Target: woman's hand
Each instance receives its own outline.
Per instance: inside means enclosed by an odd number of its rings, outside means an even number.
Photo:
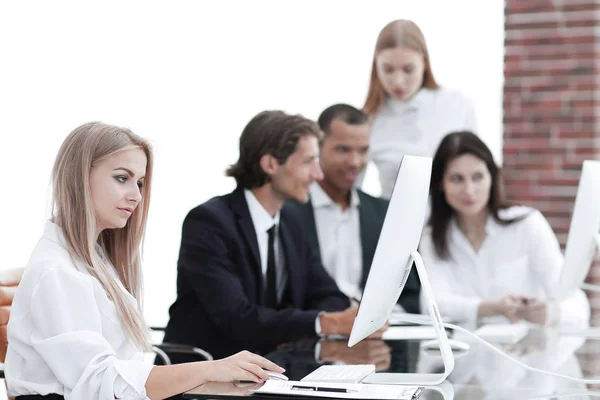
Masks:
[[[518,314],[521,318],[533,323],[541,325],[545,325],[548,321],[549,311],[548,303],[541,301],[537,299],[524,299],[519,307]]]
[[[272,362],[262,357],[247,351],[243,351],[229,357],[211,362],[207,375],[208,381],[220,382],[243,381],[249,381],[261,383],[269,379],[269,376],[265,370],[281,373],[285,370]]]
[[[480,305],[477,313],[478,318],[489,317],[501,315],[505,316],[509,321],[514,323],[521,319],[521,315],[519,315],[519,301],[517,297],[511,295],[507,295],[499,299],[492,299],[483,301]]]

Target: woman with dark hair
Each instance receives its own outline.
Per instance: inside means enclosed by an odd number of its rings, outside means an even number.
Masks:
[[[502,316],[512,322],[524,320],[543,325],[559,322],[587,326],[590,312],[586,296],[581,290],[558,305],[549,300],[561,274],[563,259],[559,244],[548,222],[538,210],[526,207],[509,205],[503,199],[499,171],[488,148],[481,139],[471,132],[462,131],[449,134],[442,140],[433,160],[430,194],[431,215],[420,244],[420,249],[442,314],[455,320],[476,321],[481,318]]]
[[[365,113],[373,120],[369,157],[378,169],[383,198],[389,199],[392,191],[401,158],[405,154],[426,156],[431,157],[443,136],[448,132],[459,130],[476,130],[475,114],[472,102],[459,92],[440,87],[434,78],[428,49],[423,33],[412,20],[395,20],[386,25],[379,34],[376,42],[367,97],[363,108]]]

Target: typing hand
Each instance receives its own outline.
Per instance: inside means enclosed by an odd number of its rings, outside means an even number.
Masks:
[[[520,303],[517,314],[521,318],[536,324],[545,325],[548,319],[548,303],[535,299],[523,298]]]
[[[321,331],[323,335],[338,335],[349,336],[358,310],[358,305],[352,302],[352,305],[343,311],[339,312],[335,312],[325,313],[320,316]]]
[[[259,383],[268,380],[269,376],[265,370],[281,373],[285,371],[272,362],[262,357],[247,351],[243,351],[229,357],[219,360],[209,362],[213,364],[208,370],[209,372],[208,381],[221,382],[244,381],[250,381]]]
[[[367,337],[370,339],[381,339],[383,334],[389,327],[389,321],[385,321],[387,322],[381,328],[370,335]]]
[[[389,346],[384,342],[380,340],[364,340],[349,349],[346,341],[328,341],[326,340],[321,342],[321,349],[319,359],[323,361],[333,362],[340,361],[349,364],[374,364],[377,371],[383,371],[389,368],[391,361],[391,351]]]

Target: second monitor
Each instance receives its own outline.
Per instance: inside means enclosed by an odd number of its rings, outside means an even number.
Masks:
[[[562,300],[570,296],[581,287],[587,275],[595,254],[600,247],[600,161],[586,160],[583,164],[565,250],[565,259],[563,269],[557,286],[554,291],[555,300]]]

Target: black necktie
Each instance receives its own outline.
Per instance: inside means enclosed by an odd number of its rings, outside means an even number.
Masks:
[[[266,306],[273,308],[277,308],[278,304],[277,298],[275,254],[274,248],[275,234],[276,225],[273,225],[268,231],[268,246],[267,269],[267,281],[266,302]]]

